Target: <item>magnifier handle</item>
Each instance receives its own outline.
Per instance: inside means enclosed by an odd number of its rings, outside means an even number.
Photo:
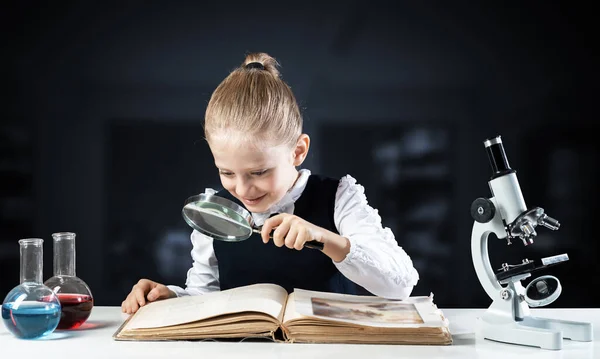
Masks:
[[[315,240],[311,240],[313,241],[309,241],[305,242],[304,247],[310,248],[312,249],[323,250],[324,246],[324,244]]]
[[[311,240],[313,241],[309,241],[305,242],[304,247],[313,249],[322,250],[323,250],[324,246],[324,244],[315,240]],[[258,228],[254,229],[253,228],[253,232],[258,233],[260,234],[261,232],[260,228],[263,228],[261,227]],[[273,237],[273,230],[269,236],[270,239],[274,238]]]

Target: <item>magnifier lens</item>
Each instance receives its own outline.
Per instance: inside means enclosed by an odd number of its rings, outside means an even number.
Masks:
[[[199,201],[197,202],[191,202],[185,205],[183,209],[184,218],[193,228],[221,240],[230,241],[241,241],[251,236],[252,230],[243,216],[228,208],[215,203]]]

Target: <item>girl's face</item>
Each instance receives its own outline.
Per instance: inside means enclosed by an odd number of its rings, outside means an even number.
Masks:
[[[243,135],[237,136],[212,136],[209,143],[223,187],[244,204],[247,209],[252,212],[265,212],[273,205],[280,201],[286,193],[293,185],[299,174],[295,167],[302,163],[308,150],[308,135],[302,135],[295,148],[285,145],[271,146],[266,143],[254,142],[244,139]]]

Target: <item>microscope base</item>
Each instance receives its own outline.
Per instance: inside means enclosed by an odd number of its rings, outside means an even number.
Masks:
[[[562,349],[562,339],[567,338],[576,341],[582,341],[587,342],[592,340],[592,323],[570,321],[554,319],[533,317],[527,316],[521,321],[505,321],[506,317],[499,321],[493,319],[501,319],[490,316],[485,316],[482,318],[477,318],[476,333],[477,340],[485,339],[502,342],[523,345],[539,347],[543,349],[558,350]]]

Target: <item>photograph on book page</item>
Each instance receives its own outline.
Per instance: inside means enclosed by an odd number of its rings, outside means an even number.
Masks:
[[[294,310],[301,316],[368,326],[381,327],[438,327],[447,325],[442,313],[433,302],[433,295],[416,297],[411,297],[405,300],[393,300],[371,296],[363,296],[318,292],[296,289],[292,298],[294,302]]]

